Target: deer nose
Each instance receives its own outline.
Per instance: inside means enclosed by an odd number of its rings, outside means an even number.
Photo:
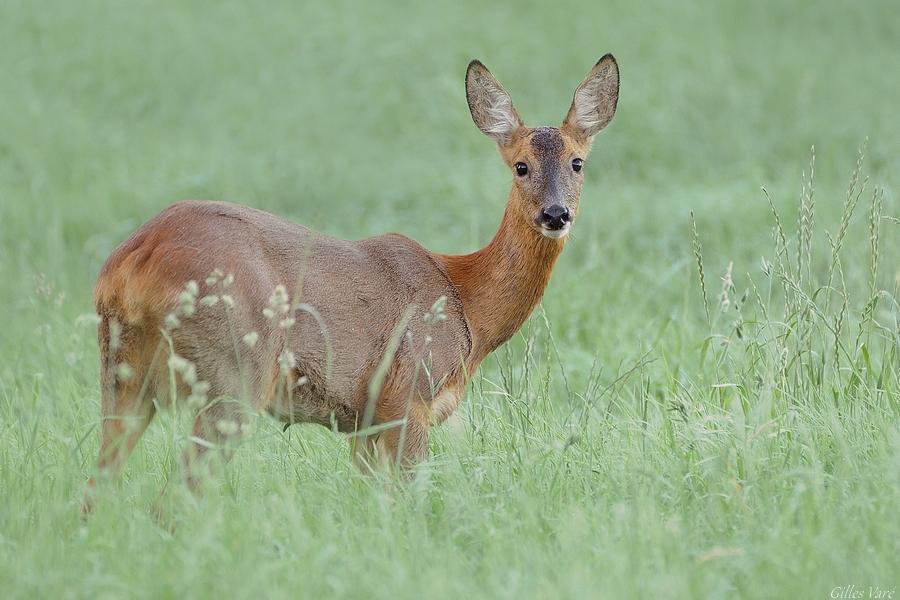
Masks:
[[[555,204],[542,209],[540,217],[541,225],[552,230],[558,230],[563,228],[571,219],[568,208],[559,204]]]

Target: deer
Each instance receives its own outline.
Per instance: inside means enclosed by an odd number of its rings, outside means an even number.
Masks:
[[[606,53],[577,87],[569,109],[560,127],[526,127],[506,91],[481,61],[470,61],[465,76],[466,99],[475,126],[494,141],[513,178],[503,216],[494,238],[484,247],[467,255],[434,254],[406,236],[390,233],[357,241],[340,240],[251,207],[216,201],[176,202],[140,227],[111,253],[100,270],[94,291],[100,355],[100,443],[97,471],[89,481],[84,511],[91,511],[90,492],[99,476],[116,477],[157,411],[176,402],[194,401],[197,412],[183,461],[188,485],[196,488],[199,458],[241,435],[253,414],[267,413],[285,423],[318,423],[352,436],[352,458],[363,466],[379,460],[407,472],[427,456],[429,428],[446,420],[460,404],[469,381],[483,360],[517,332],[540,301],[579,210],[586,161],[594,136],[613,119],[618,101],[619,71],[615,57]]]

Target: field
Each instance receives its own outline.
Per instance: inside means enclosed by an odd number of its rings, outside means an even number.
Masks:
[[[674,598],[877,597],[900,586],[900,122],[898,117],[900,14],[894,2],[645,2],[398,3],[192,2],[4,1],[0,9],[0,594],[5,598],[101,597]],[[95,514],[84,521],[79,510],[85,481],[93,472],[98,446],[99,366],[90,292],[104,257],[142,222],[179,198],[226,199],[271,211],[348,240],[397,230],[440,252],[469,252],[489,241],[501,218],[511,175],[468,115],[463,86],[464,66],[475,56],[492,68],[528,124],[559,124],[581,77],[608,50],[617,56],[622,76],[619,110],[588,159],[581,214],[540,307],[515,339],[484,363],[456,417],[432,433],[431,456],[412,483],[356,472],[345,439],[317,426],[282,427],[264,415],[230,463],[217,469],[199,498],[182,489],[178,457],[188,434],[183,413],[162,414],[144,437],[117,485],[102,487]],[[169,482],[169,522],[154,518],[150,506]]]

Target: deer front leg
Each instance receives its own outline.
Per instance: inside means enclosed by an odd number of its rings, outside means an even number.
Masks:
[[[370,435],[364,436],[351,437],[351,453],[353,462],[360,472],[370,474],[379,464],[376,445],[377,435]]]
[[[398,414],[394,411],[385,411],[378,414],[377,422],[382,423],[401,421],[399,424],[377,434],[362,437],[354,443],[353,455],[354,463],[364,472],[368,472],[380,466],[398,467],[409,476],[412,468],[427,457],[429,421],[426,411],[416,407],[411,407],[407,414]]]
[[[411,411],[404,423],[381,433],[376,443],[379,455],[385,456],[387,460],[401,468],[405,473],[409,474],[411,468],[422,461],[427,457],[428,445],[429,421],[419,411],[413,412]]]

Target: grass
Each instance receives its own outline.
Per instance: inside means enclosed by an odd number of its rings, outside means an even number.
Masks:
[[[4,597],[423,597],[828,597],[837,588],[896,590],[900,568],[900,318],[899,153],[895,64],[900,17],[891,2],[603,3],[488,5],[471,1],[398,7],[354,4],[139,2],[8,2],[0,8],[0,255],[0,590]],[[581,215],[540,309],[517,337],[484,364],[456,418],[433,434],[431,459],[412,485],[358,475],[349,463],[346,441],[313,426],[282,429],[267,418],[198,499],[174,485],[183,434],[177,417],[157,419],[129,462],[120,486],[103,491],[95,516],[82,522],[78,505],[98,447],[99,369],[89,293],[102,260],[132,229],[174,200],[189,197],[230,199],[272,211],[347,239],[398,230],[441,252],[467,252],[488,241],[501,216],[509,175],[468,116],[461,81],[466,62],[477,55],[505,84],[527,123],[559,122],[582,75],[607,50],[616,54],[623,75],[619,112],[588,160]],[[159,527],[148,508],[170,476],[173,486],[175,531]]]

